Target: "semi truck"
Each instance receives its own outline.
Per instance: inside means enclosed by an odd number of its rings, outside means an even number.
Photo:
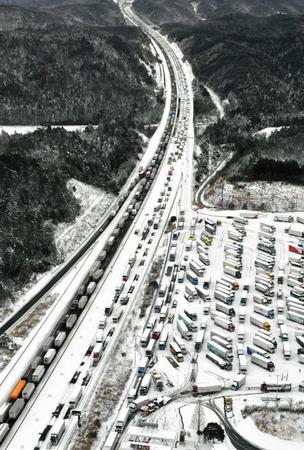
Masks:
[[[49,349],[44,356],[43,361],[45,365],[49,365],[52,362],[56,355],[56,350],[52,348],[53,349]]]
[[[212,337],[212,341],[213,341],[220,345],[228,350],[232,351],[232,343],[227,341],[219,336],[213,335]]]
[[[223,303],[220,303],[216,302],[215,305],[216,310],[219,311],[220,311],[228,315],[228,316],[235,317],[235,312],[234,308],[230,307],[230,306]]]
[[[291,311],[287,311],[287,319],[291,320],[292,321],[297,323],[304,324],[304,315]]]
[[[210,302],[211,300],[211,299],[208,292],[203,289],[199,286],[196,286],[196,290],[198,297],[202,299],[205,302]]]
[[[213,339],[213,336],[217,336],[230,343],[232,343],[232,337],[230,335],[226,335],[226,334],[219,330],[216,330],[212,329],[210,335],[211,333],[211,339]]]
[[[72,392],[69,402],[70,407],[75,408],[77,405],[82,395],[82,386],[75,386]]]
[[[274,309],[263,305],[255,304],[254,305],[254,312],[255,312],[266,317],[270,319],[273,319],[274,317]]]
[[[216,288],[215,292],[214,290],[214,295],[215,299],[219,300],[227,305],[232,305],[233,301],[233,297]]]
[[[219,317],[215,317],[214,322],[217,325],[224,329],[228,330],[229,332],[233,332],[235,331],[235,327],[233,323],[226,319],[221,318]]]
[[[243,236],[241,234],[234,230],[229,230],[228,233],[228,238],[234,241],[241,242],[243,241]]]
[[[61,347],[63,343],[66,338],[66,332],[62,331],[61,332],[57,332],[59,333],[55,336],[54,344],[55,348],[59,348]]]
[[[253,345],[247,345],[246,350],[246,351],[248,355],[252,355],[252,354],[256,353],[262,356],[267,359],[270,359],[270,355],[263,349],[252,344]]]
[[[35,384],[30,382],[28,383],[27,383],[25,387],[22,391],[22,398],[26,400],[29,400],[33,393],[35,389]]]
[[[269,323],[270,322],[265,321],[265,320],[260,318],[256,316],[251,315],[250,318],[250,323],[258,327],[267,331],[270,331],[271,327]]]
[[[66,322],[66,328],[68,329],[72,329],[74,325],[77,320],[77,315],[75,314],[71,314],[67,317]]]
[[[192,320],[188,318],[185,314],[180,313],[179,315],[178,313],[178,319],[183,321],[187,328],[190,332],[194,332],[197,331],[198,328],[196,324],[194,324]]]
[[[198,293],[195,287],[193,286],[185,285],[185,292],[189,295],[194,299],[197,299],[198,297]]]
[[[57,420],[53,426],[51,432],[50,440],[51,444],[51,446],[57,446],[60,441],[61,438],[65,431],[65,421],[61,419],[57,419]]]
[[[208,341],[207,344],[207,348],[213,353],[214,353],[224,359],[229,360],[233,359],[233,355],[230,350],[227,349],[214,341]]]
[[[187,340],[191,340],[192,338],[192,332],[191,334],[183,320],[179,319],[177,322],[177,328],[180,333],[182,337],[183,338]]]
[[[264,339],[269,340],[267,341],[271,342],[274,347],[277,347],[277,342],[275,338],[272,334],[272,333],[266,331],[262,329],[255,332],[255,335],[263,338]]]
[[[12,405],[9,410],[9,414],[8,414],[10,419],[16,419],[20,414],[25,405],[25,400],[22,398],[17,398]]]
[[[230,275],[239,279],[240,277],[241,279],[241,272],[238,270],[234,269],[230,267],[224,266],[224,270],[223,268],[224,273]]]
[[[9,427],[8,423],[0,423],[0,445],[1,443],[4,439],[8,433],[9,431]]]
[[[246,375],[242,374],[239,374],[234,377],[231,385],[231,389],[236,390],[240,389],[240,387],[244,385],[246,380]]]
[[[220,384],[203,384],[199,383],[197,384],[193,384],[192,387],[192,392],[193,396],[201,395],[206,394],[216,393],[221,391],[222,389],[222,385]]]
[[[303,238],[304,236],[304,230],[301,228],[297,226],[290,226],[287,230],[289,235],[295,236],[296,237]]]
[[[275,366],[273,362],[270,360],[256,353],[253,353],[251,356],[251,361],[252,363],[261,367],[271,372],[272,372],[275,370]]]
[[[44,365],[38,365],[34,372],[33,371],[32,377],[32,381],[37,384],[38,383],[39,383],[43,376],[46,370]]]
[[[291,383],[279,382],[281,383],[269,383],[263,382],[260,386],[260,390],[263,392],[290,392],[292,387]]]
[[[273,344],[259,336],[256,336],[256,334],[253,338],[253,344],[265,350],[270,353],[274,353],[275,352],[275,348]]]
[[[285,214],[278,214],[274,216],[274,221],[281,222],[293,222],[294,220],[293,216]]]
[[[217,355],[213,353],[206,353],[206,358],[212,362],[223,370],[231,371],[232,369],[232,365],[230,361],[224,359]]]

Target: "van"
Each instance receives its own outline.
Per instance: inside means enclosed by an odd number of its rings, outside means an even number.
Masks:
[[[45,366],[43,365],[39,365],[35,370],[33,374],[32,375],[32,381],[35,383],[39,383],[45,372]]]
[[[103,329],[106,327],[107,321],[107,317],[105,316],[101,316],[98,326],[98,328]]]
[[[47,365],[51,364],[51,363],[55,357],[56,353],[56,350],[54,349],[49,349],[44,356],[43,361],[45,365]]]
[[[123,312],[121,309],[120,311],[119,311],[114,315],[112,321],[113,319],[113,323],[117,323],[119,322]]]
[[[25,387],[22,391],[22,398],[26,400],[29,400],[34,391],[35,387],[34,383],[27,383]]]
[[[82,395],[82,386],[75,386],[75,387],[72,392],[71,397],[69,401],[70,406],[73,408],[75,408],[77,405]]]

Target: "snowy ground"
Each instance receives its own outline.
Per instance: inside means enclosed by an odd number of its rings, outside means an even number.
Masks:
[[[268,139],[274,132],[279,131],[284,128],[286,128],[283,126],[279,126],[281,127],[268,127],[261,130],[253,134],[256,135],[263,135]]]
[[[24,134],[31,133],[35,131],[40,128],[44,128],[43,126],[39,126],[11,125],[13,126],[7,125],[4,125],[0,126],[0,133],[4,132],[10,135],[17,134]],[[67,131],[84,131],[87,125],[54,125],[50,127],[53,128],[63,128]],[[96,127],[95,124],[94,127]]]
[[[243,209],[269,211],[273,212],[282,211],[295,211],[304,210],[304,204],[303,187],[281,182],[263,182],[265,181],[242,183],[244,182],[232,183],[225,181],[220,177],[217,181],[208,188],[205,194],[205,198],[209,204],[222,209]]]
[[[85,184],[74,179],[68,181],[68,187],[80,204],[81,211],[76,220],[75,223],[71,224],[62,223],[57,226],[55,233],[55,241],[57,249],[60,254],[64,259],[69,256],[94,229],[98,224],[115,199],[114,195],[106,192],[96,187]]]

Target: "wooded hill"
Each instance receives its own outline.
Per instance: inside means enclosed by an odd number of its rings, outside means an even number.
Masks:
[[[162,106],[162,99],[156,95],[153,74],[156,59],[151,53],[148,40],[138,29],[124,25],[124,20],[117,6],[111,0],[102,0],[96,5],[63,5],[49,10],[12,7],[0,7],[0,51],[2,63],[0,73],[0,124],[95,124],[97,128],[90,127],[83,133],[69,133],[61,129],[48,128],[25,136],[15,136],[1,135],[0,144],[0,298],[4,299],[12,295],[13,290],[28,281],[34,271],[42,271],[59,262],[53,238],[54,226],[60,222],[74,220],[80,209],[73,195],[67,189],[66,184],[70,177],[117,193],[136,163],[138,154],[142,149],[142,142],[137,131],[146,132],[145,126],[159,122]]]

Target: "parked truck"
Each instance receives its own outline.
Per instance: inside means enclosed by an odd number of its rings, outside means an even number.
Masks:
[[[213,329],[212,328],[210,335],[211,333],[211,339],[213,339],[213,336],[217,336],[221,338],[230,343],[232,343],[232,337],[229,335],[225,335],[227,334],[219,330]]]
[[[256,336],[256,334],[253,338],[253,344],[261,348],[270,353],[274,353],[275,352],[275,348],[273,344],[259,336]]]
[[[294,220],[293,216],[285,214],[278,214],[274,216],[274,221],[283,222],[293,222]]]
[[[233,355],[230,350],[229,350],[225,348],[213,341],[208,341],[207,344],[207,348],[213,353],[214,353],[222,358],[231,361],[229,360],[233,359]]]
[[[246,375],[242,374],[239,374],[234,377],[231,385],[231,389],[236,390],[240,389],[241,386],[245,384],[246,379]]]
[[[185,287],[185,292],[190,295],[193,299],[197,299],[198,298],[198,294],[196,288],[194,286],[190,286],[186,284]]]
[[[230,275],[239,279],[240,277],[241,279],[241,272],[238,270],[234,269],[230,267],[225,266],[223,270],[224,270],[224,273]]]
[[[216,302],[215,305],[216,310],[224,313],[229,316],[234,317],[235,317],[235,312],[234,308],[231,307],[223,303],[220,303]]]
[[[250,323],[258,327],[267,331],[270,331],[271,327],[269,323],[263,319],[252,315],[251,317],[250,315]]]
[[[203,384],[199,383],[197,384],[193,384],[192,387],[192,392],[193,396],[201,395],[206,394],[216,393],[221,391],[222,389],[222,385],[220,384]]]
[[[211,299],[208,292],[199,286],[196,286],[196,289],[198,297],[202,299],[205,302],[210,302],[211,300]]]
[[[256,353],[253,353],[251,356],[251,362],[271,372],[272,372],[275,370],[275,366],[273,362],[270,360]]]
[[[228,305],[232,305],[233,301],[233,297],[222,291],[217,288],[216,289],[214,292],[214,295],[215,299],[219,300],[224,303]]]
[[[235,327],[233,323],[230,321],[229,320],[218,317],[215,317],[214,322],[214,323],[222,328],[227,330],[231,332],[233,332],[235,331]]]
[[[183,338],[187,340],[191,340],[192,338],[192,334],[188,329],[186,325],[183,320],[179,319],[178,318],[177,324],[177,328],[180,333],[182,337]]]
[[[254,304],[254,312],[255,312],[268,318],[269,319],[273,319],[274,317],[274,309],[270,307],[264,306],[265,305]]]

